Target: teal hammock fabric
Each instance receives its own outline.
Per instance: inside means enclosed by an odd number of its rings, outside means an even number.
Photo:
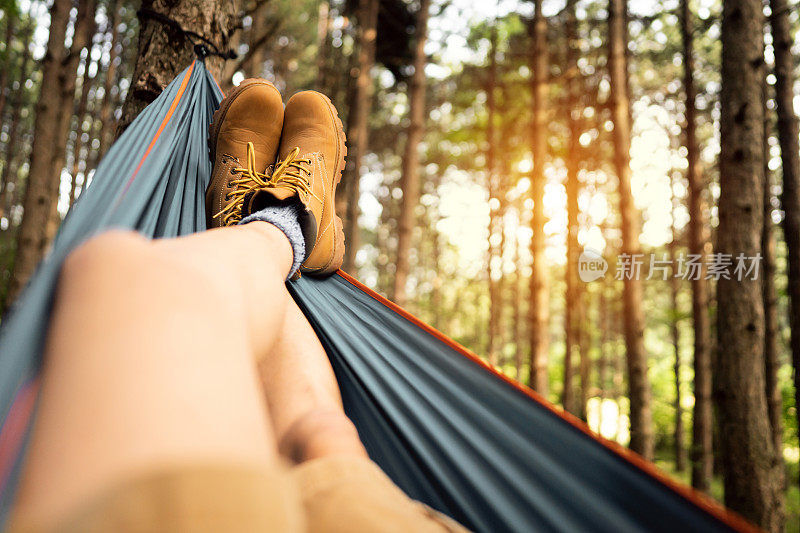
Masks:
[[[313,326],[329,356],[341,388],[346,411],[353,420],[370,455],[407,494],[447,514],[472,529],[485,532],[576,531],[716,531],[749,530],[749,525],[724,509],[673,484],[636,456],[593,436],[582,424],[560,413],[530,391],[497,374],[470,353],[341,272],[324,280],[304,278],[287,286]],[[129,228],[158,239],[205,230],[203,193],[211,172],[206,145],[208,126],[223,94],[200,60],[194,62],[134,121],[101,162],[91,183],[65,219],[52,249],[0,329],[0,522],[5,520],[12,503],[35,405],[42,348],[59,267],[70,251],[91,236],[110,228]]]

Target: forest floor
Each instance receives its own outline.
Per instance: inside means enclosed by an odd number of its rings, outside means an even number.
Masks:
[[[797,483],[799,471],[798,464],[789,463],[787,466],[787,481],[789,485],[786,495],[786,525],[785,529],[786,533],[800,533],[800,488]],[[676,472],[674,468],[674,460],[666,455],[663,457],[657,457],[655,462],[659,469],[675,479],[687,485],[691,484],[690,470],[686,469],[681,472]],[[724,492],[722,478],[716,475],[712,483],[711,492],[712,497],[718,501],[722,501]]]

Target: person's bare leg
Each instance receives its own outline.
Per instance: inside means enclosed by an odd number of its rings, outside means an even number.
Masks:
[[[386,476],[377,465],[370,460],[353,424],[345,415],[335,377],[327,357],[311,327],[297,306],[287,305],[281,339],[272,352],[260,362],[263,388],[281,454],[297,464],[291,471],[301,498],[308,531],[407,531],[436,533],[466,531],[455,522],[413,501]]]
[[[337,382],[328,358],[313,329],[301,311],[287,293],[287,301],[281,336],[271,353],[259,363],[265,397],[281,454],[295,463],[299,463],[319,457],[335,455],[368,456],[351,421],[345,415]]]
[[[46,346],[40,402],[15,512],[16,518],[25,523],[52,524],[87,500],[128,479],[160,469],[215,462],[235,466],[267,467],[277,463],[275,440],[264,405],[255,362],[271,350],[284,323],[285,279],[292,261],[292,250],[282,233],[269,224],[259,222],[233,228],[225,228],[174,240],[150,241],[132,233],[114,232],[95,238],[69,257],[62,272]]]

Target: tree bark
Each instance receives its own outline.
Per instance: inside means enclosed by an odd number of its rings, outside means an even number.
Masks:
[[[41,63],[42,77],[40,96],[34,108],[35,118],[30,162],[24,203],[24,215],[17,238],[17,250],[6,304],[14,301],[45,252],[47,244],[47,226],[60,182],[60,174],[55,167],[63,158],[66,141],[63,124],[70,119],[72,108],[71,104],[67,109],[62,106],[63,94],[74,88],[75,70],[69,71],[69,67],[74,65],[74,57],[70,57],[65,45],[65,40],[72,4],[71,0],[54,0],[50,10],[50,25],[47,49]],[[88,3],[81,1],[77,21],[85,20]],[[80,38],[80,33],[76,27],[75,39]]]
[[[546,397],[549,391],[548,366],[549,331],[549,283],[545,252],[545,236],[544,231],[545,219],[543,203],[545,181],[544,166],[547,149],[547,123],[545,108],[545,101],[547,94],[548,66],[547,43],[547,21],[542,11],[542,0],[535,0],[532,34],[533,42],[530,59],[531,67],[531,86],[533,97],[533,115],[531,125],[531,134],[533,158],[533,167],[531,181],[531,193],[534,204],[531,225],[532,230],[531,251],[533,262],[529,289],[530,353],[529,383],[532,388]]]
[[[350,272],[354,271],[355,259],[360,243],[358,219],[359,211],[358,203],[360,195],[360,174],[361,160],[368,147],[368,121],[372,100],[372,85],[371,72],[375,59],[379,0],[359,0],[358,17],[358,73],[355,84],[353,97],[347,125],[348,159],[343,176],[344,190],[338,197],[346,202],[337,206],[337,213],[345,212],[344,223],[346,246],[343,269]]]
[[[515,266],[514,271],[513,284],[510,288],[511,294],[509,295],[514,307],[514,333],[515,361],[515,379],[520,382],[523,382],[522,370],[524,361],[524,351],[523,346],[525,342],[525,318],[523,314],[523,305],[525,290],[525,280],[522,273],[523,267],[523,260],[519,238],[516,234],[514,237],[514,254]],[[520,226],[523,222],[522,217],[522,198],[520,198],[517,209],[520,214]]]
[[[16,29],[17,17],[14,9],[6,9],[4,18],[6,27],[5,38],[5,48],[4,67],[0,71],[0,124],[4,122],[5,114],[5,109],[8,97],[12,90],[9,84],[9,74],[12,70],[13,61],[11,44],[14,40],[14,34]]]
[[[764,371],[764,313],[761,280],[731,273],[730,279],[721,278],[717,285],[718,315],[718,360],[714,388],[720,430],[725,504],[767,531],[779,531],[776,508],[778,500],[773,444],[767,416]],[[760,0],[728,0],[723,4],[722,35],[721,140],[719,218],[717,252],[752,258],[760,254],[763,219],[763,90],[764,65],[762,6]]]
[[[612,353],[613,359],[613,396],[618,409],[614,440],[618,440],[622,429],[621,419],[622,413],[622,399],[624,396],[624,378],[626,362],[626,355],[624,351],[620,351],[616,342],[612,342],[613,349]],[[614,337],[617,338],[624,335],[624,319],[623,306],[615,301],[612,311],[613,321],[613,329]],[[617,298],[620,296],[615,294]]]
[[[177,29],[144,15],[139,15],[140,26],[138,52],[130,85],[117,128],[117,137],[148,104],[154,100],[175,77],[196,58],[192,42]],[[168,17],[180,24],[183,29],[197,33],[212,41],[219,50],[224,51],[230,49],[230,39],[236,28],[241,8],[240,0],[221,2],[210,0],[143,0],[141,6],[143,10],[150,10]],[[205,62],[211,74],[220,79],[224,61],[217,57],[208,57]]]
[[[432,206],[429,225],[432,236],[432,249],[431,256],[433,273],[431,303],[433,318],[433,327],[439,329],[443,328],[443,317],[446,311],[443,304],[444,296],[442,277],[441,253],[443,244],[440,233],[437,229],[438,223],[441,218],[440,202],[437,202],[436,206]],[[439,190],[442,180],[441,173],[436,173],[432,178],[430,184],[432,193],[438,198],[439,196]]]
[[[332,43],[330,33],[331,17],[329,1],[321,1],[319,6],[318,15],[317,40],[317,59],[316,64],[317,68],[316,85],[317,90],[331,96],[328,82],[329,72],[328,64],[332,50]]]
[[[81,84],[81,93],[78,102],[75,114],[75,136],[72,149],[71,182],[69,201],[70,208],[75,201],[78,182],[78,175],[81,171],[81,161],[83,161],[83,175],[85,183],[87,162],[85,157],[81,155],[83,148],[83,135],[85,131],[84,124],[86,117],[89,100],[89,93],[94,84],[96,74],[100,71],[99,63],[94,75],[89,73],[91,64],[91,48],[90,46],[87,56]]]
[[[764,215],[761,238],[761,243],[763,262],[763,300],[765,321],[764,354],[767,411],[769,420],[773,444],[776,481],[778,488],[777,499],[780,526],[781,530],[785,519],[784,502],[784,493],[786,481],[783,453],[783,420],[782,397],[778,379],[778,370],[780,365],[778,344],[779,336],[777,309],[777,295],[775,283],[776,265],[776,242],[773,228],[772,211],[771,172],[768,165],[769,157],[769,139],[771,127],[767,105],[767,83],[765,78],[763,85],[765,97],[764,102],[765,124],[763,148],[764,158]]]
[[[112,115],[114,110],[112,92],[118,81],[117,76],[118,66],[117,61],[120,35],[119,28],[119,16],[122,0],[113,0],[110,4],[109,20],[111,37],[111,45],[108,62],[105,71],[103,87],[103,95],[99,111],[100,122],[98,160],[104,156],[113,139],[114,132],[116,128]],[[84,186],[88,169],[88,165],[84,175]]]
[[[771,13],[770,21],[775,60],[774,73],[776,78],[775,87],[775,98],[777,110],[777,127],[781,153],[783,182],[781,202],[785,215],[783,221],[783,233],[787,248],[789,306],[789,319],[791,335],[791,347],[795,395],[795,404],[800,406],[800,144],[798,140],[798,119],[793,108],[794,60],[791,51],[793,40],[789,19],[790,9],[787,0],[770,0]],[[796,414],[800,424],[800,408]]]
[[[605,278],[600,280],[598,303],[597,325],[599,330],[599,349],[597,369],[597,374],[600,405],[598,421],[598,432],[602,432],[603,420],[604,403],[608,395],[608,350],[610,327],[612,315],[609,308],[608,299],[608,284]]]
[[[497,341],[499,326],[499,307],[497,299],[497,283],[494,278],[493,260],[496,255],[492,237],[496,234],[497,218],[498,210],[493,207],[493,200],[497,198],[496,146],[497,142],[496,111],[497,61],[497,29],[494,25],[491,30],[490,43],[490,50],[489,77],[486,92],[487,125],[486,129],[487,141],[486,166],[486,176],[489,210],[489,215],[487,233],[487,254],[486,271],[489,300],[489,309],[487,342],[485,351],[489,364],[493,366],[497,365]]]
[[[694,391],[695,401],[693,410],[692,443],[690,454],[692,472],[691,479],[693,488],[705,492],[709,492],[713,473],[713,425],[711,395],[712,390],[711,373],[710,322],[708,311],[708,284],[706,280],[705,261],[701,261],[701,273],[691,280],[692,294]],[[697,114],[696,101],[697,93],[694,80],[694,24],[688,0],[681,0],[681,27],[683,51],[685,110],[684,140],[687,152],[688,209],[690,216],[688,227],[689,253],[696,256],[705,256],[707,243],[705,208],[703,197],[705,185],[699,166],[699,150],[696,132]]]
[[[567,176],[566,181],[567,209],[568,222],[567,229],[567,250],[566,279],[564,389],[562,400],[564,409],[585,419],[585,401],[587,384],[584,383],[585,365],[585,355],[579,340],[583,323],[583,308],[581,304],[582,291],[578,274],[578,263],[580,254],[578,238],[579,228],[578,218],[579,214],[578,200],[580,193],[580,183],[578,174],[580,169],[580,147],[579,140],[581,127],[579,114],[580,94],[581,90],[577,82],[579,51],[579,45],[577,31],[576,0],[568,0],[566,7],[565,31],[567,42],[565,72],[569,73],[565,83],[569,102],[566,108],[569,136],[566,163]],[[574,394],[572,362],[575,351],[578,351],[581,373],[581,401],[577,404],[571,399]]]
[[[613,122],[614,164],[619,183],[619,206],[621,217],[622,253],[634,256],[640,253],[639,236],[639,214],[634,204],[631,189],[630,147],[631,143],[631,116],[628,86],[627,57],[628,32],[627,27],[627,0],[609,0],[608,66],[611,88],[609,102]],[[654,442],[651,407],[651,395],[647,371],[647,356],[643,342],[644,324],[641,280],[633,276],[624,280],[623,298],[624,312],[624,330],[630,406],[630,448],[650,461],[653,457]]]
[[[251,48],[246,61],[243,66],[245,73],[248,78],[256,78],[262,76],[265,59],[266,41],[265,34],[271,34],[270,27],[267,23],[267,8],[270,2],[261,2],[256,8],[252,15],[252,25],[250,31],[250,40],[249,44]]]
[[[62,113],[60,118],[58,138],[63,140],[56,152],[57,156],[52,165],[53,174],[59,176],[50,197],[50,213],[45,234],[46,243],[51,242],[54,238],[61,221],[61,216],[58,211],[58,204],[60,197],[60,174],[65,167],[66,157],[66,145],[69,139],[72,120],[72,113],[75,108],[75,99],[77,72],[83,50],[87,49],[87,66],[90,60],[89,55],[94,35],[97,29],[95,18],[98,0],[86,0],[80,2],[74,27],[73,38],[67,58],[63,66],[65,71],[59,106],[66,111]]]
[[[682,398],[680,340],[679,319],[680,315],[679,304],[679,278],[674,275],[669,279],[671,303],[671,321],[670,325],[674,356],[674,374],[675,390],[674,411],[675,421],[673,438],[675,451],[675,470],[680,473],[686,469],[686,455],[684,445],[684,432]],[[678,257],[678,231],[675,224],[676,202],[673,191],[672,221],[671,225],[672,239],[669,245],[670,258],[673,265],[677,265]]]
[[[419,146],[423,138],[426,102],[426,90],[425,67],[427,61],[425,50],[430,0],[421,0],[416,21],[416,36],[414,66],[414,72],[411,78],[408,93],[410,119],[402,167],[401,186],[403,193],[398,224],[398,237],[396,267],[393,292],[394,301],[401,306],[405,305],[407,297],[406,284],[410,268],[409,259],[413,230],[416,225],[416,218],[415,214],[419,199],[420,180],[419,175]]]
[[[579,366],[580,392],[578,411],[578,417],[588,424],[588,414],[589,400],[591,396],[591,386],[592,364],[589,347],[593,345],[592,333],[589,328],[590,318],[590,309],[592,305],[592,296],[587,292],[581,294],[579,301],[581,308],[582,306],[581,319],[578,329]]]
[[[8,140],[4,147],[3,159],[5,163],[0,176],[0,183],[3,187],[0,191],[0,218],[6,216],[7,210],[7,204],[10,199],[9,185],[13,183],[13,189],[18,186],[16,161],[19,150],[20,125],[24,103],[24,85],[30,74],[29,70],[31,59],[31,54],[29,41],[34,29],[33,23],[24,32],[21,38],[23,45],[19,73],[19,87],[11,96],[11,114],[9,123]]]

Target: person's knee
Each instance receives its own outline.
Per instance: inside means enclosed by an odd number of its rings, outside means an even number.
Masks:
[[[366,456],[366,452],[360,440],[357,430],[349,418],[340,410],[327,409],[323,410],[312,411],[301,417],[292,425],[279,442],[279,451],[286,457],[296,463],[300,463],[317,458],[336,455],[345,455]]]
[[[88,279],[96,278],[99,272],[105,272],[112,271],[124,264],[131,264],[141,257],[141,252],[147,244],[147,239],[135,232],[123,230],[111,230],[91,238],[68,255],[62,266],[60,280],[61,285]]]
[[[90,239],[73,251],[64,261],[59,280],[59,298],[81,297],[100,302],[106,307],[113,304],[127,306],[133,301],[146,300],[152,311],[170,312],[176,310],[179,306],[208,314],[238,316],[236,307],[228,302],[224,280],[209,273],[197,256],[187,255],[184,249],[175,247],[174,241],[164,241],[152,240],[132,231],[111,230]],[[158,308],[152,308],[158,303]]]

